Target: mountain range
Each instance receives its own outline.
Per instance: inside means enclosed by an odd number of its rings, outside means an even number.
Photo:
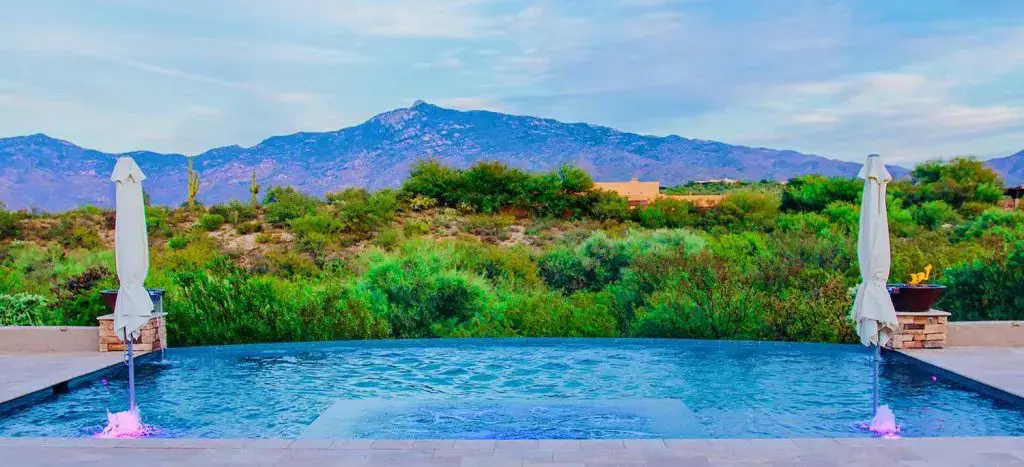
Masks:
[[[248,184],[253,170],[261,186],[286,185],[317,195],[355,185],[372,189],[397,186],[407,175],[412,162],[431,157],[453,166],[466,167],[480,160],[499,160],[518,168],[534,171],[555,169],[563,164],[574,164],[588,171],[596,181],[625,180],[634,177],[672,185],[691,180],[718,178],[785,180],[803,174],[855,176],[861,164],[784,150],[750,147],[675,136],[656,137],[625,132],[606,127],[485,111],[459,111],[418,101],[411,106],[382,113],[356,126],[328,132],[305,132],[271,137],[252,147],[229,146],[212,149],[191,157],[202,181],[199,199],[205,203],[248,198]],[[147,176],[144,186],[154,204],[178,205],[186,198],[186,155],[141,151],[115,155],[85,148],[41,134],[0,139],[0,198],[9,209],[63,210],[86,204],[112,207],[114,191],[108,177],[118,156],[133,156]],[[986,162],[1012,183],[1024,183],[1024,150],[1015,155]],[[907,175],[907,169],[890,165],[890,170],[896,178]]]

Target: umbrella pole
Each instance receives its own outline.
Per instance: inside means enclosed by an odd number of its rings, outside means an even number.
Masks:
[[[879,375],[880,353],[880,332],[877,338],[873,355],[873,416],[877,415],[879,404]]]
[[[134,411],[136,406],[135,397],[135,386],[134,363],[134,357],[133,340],[129,334],[127,337],[127,345],[128,359],[129,393],[130,405],[129,410]]]

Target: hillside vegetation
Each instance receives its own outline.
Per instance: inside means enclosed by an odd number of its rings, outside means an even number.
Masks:
[[[430,161],[418,163],[399,189],[373,192],[348,188],[318,199],[287,187],[271,187],[251,200],[194,208],[147,207],[151,249],[150,287],[164,288],[172,346],[286,341],[385,338],[499,336],[617,336],[853,342],[856,335],[847,317],[851,304],[850,288],[859,282],[855,245],[862,180],[805,175],[783,184],[768,182],[726,187],[724,202],[705,212],[681,201],[663,200],[633,210],[618,195],[594,191],[588,174],[572,166],[548,173],[528,173],[497,163],[479,163],[463,171]],[[953,319],[1024,319],[1024,212],[1001,207],[1002,181],[977,161],[959,159],[946,163],[924,163],[913,170],[911,179],[890,184],[888,202],[892,240],[892,282],[902,282],[932,263],[934,280],[950,287],[939,306],[953,313]],[[55,215],[0,211],[0,324],[92,324],[105,310],[98,291],[116,286],[112,246],[114,212],[85,207]]]

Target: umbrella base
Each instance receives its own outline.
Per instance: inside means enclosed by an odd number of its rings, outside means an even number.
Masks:
[[[149,322],[140,328],[140,337],[134,341],[134,351],[139,352],[159,351],[167,347],[166,318],[165,313],[154,313]],[[116,336],[113,326],[113,313],[97,318],[99,322],[99,351],[103,352],[112,351],[127,351],[127,345]]]
[[[895,335],[890,346],[895,349],[936,349],[945,347],[947,339],[947,324],[950,313],[937,310],[931,310],[924,312],[897,312],[899,327],[899,334]]]

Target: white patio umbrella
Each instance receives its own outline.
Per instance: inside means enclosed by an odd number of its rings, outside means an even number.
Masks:
[[[890,341],[898,328],[898,319],[886,286],[890,271],[890,244],[886,203],[886,185],[892,178],[878,154],[869,155],[859,174],[865,181],[860,216],[860,226],[858,238],[858,257],[862,280],[858,288],[852,314],[861,343],[866,346],[874,345],[873,413],[877,413],[879,392],[878,380],[879,372],[880,348]]]
[[[131,157],[120,157],[117,162],[110,180],[116,184],[116,216],[115,239],[116,268],[120,285],[118,291],[114,315],[114,329],[119,339],[127,343],[128,350],[130,411],[135,409],[133,340],[139,336],[139,329],[149,321],[154,305],[144,284],[148,274],[149,260],[148,240],[143,195],[141,183],[146,177]]]

